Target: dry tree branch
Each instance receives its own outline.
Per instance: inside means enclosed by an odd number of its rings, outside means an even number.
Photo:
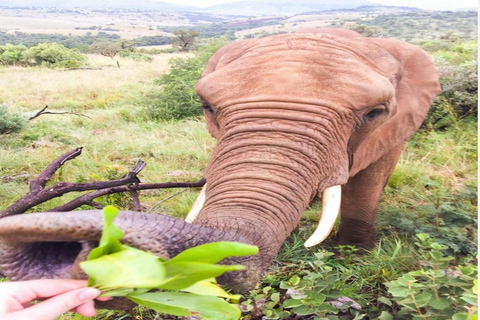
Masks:
[[[90,119],[90,117],[86,115],[74,112],[55,112],[45,111],[49,106],[47,105],[43,108],[33,116],[28,119],[30,121],[42,115],[49,114],[58,114],[56,115],[65,114],[69,114],[78,116],[85,117]]]
[[[140,184],[134,184],[102,189],[91,192],[83,195],[63,205],[54,208],[49,210],[50,211],[61,212],[70,211],[81,206],[85,204],[90,204],[92,200],[102,196],[117,193],[144,190],[162,189],[169,188],[193,188],[202,187],[205,183],[205,179],[202,179],[196,182],[172,182],[162,183]]]
[[[0,218],[11,215],[20,214],[37,205],[70,192],[88,191],[95,190],[91,192],[84,194],[65,204],[52,209],[51,211],[69,211],[84,205],[89,205],[96,208],[102,207],[102,205],[93,201],[98,197],[110,194],[122,192],[128,192],[132,193],[135,210],[140,211],[141,206],[137,191],[144,190],[166,188],[189,188],[200,187],[205,184],[205,178],[195,182],[174,182],[164,183],[142,184],[137,175],[145,168],[146,164],[143,160],[138,160],[134,168],[123,177],[116,180],[87,183],[81,183],[59,182],[46,188],[47,183],[61,166],[66,162],[75,158],[80,155],[82,151],[82,146],[64,154],[49,164],[43,172],[35,179],[30,182],[30,191],[11,206],[0,212]]]

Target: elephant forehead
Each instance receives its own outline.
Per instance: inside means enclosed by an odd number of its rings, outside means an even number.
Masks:
[[[265,43],[259,41],[257,46],[251,46],[244,52],[233,57],[227,54],[219,59],[215,70],[205,75],[197,84],[196,89],[198,94],[214,105],[228,105],[250,101],[288,101],[293,102],[301,100],[305,102],[321,104],[337,104],[354,109],[377,104],[391,98],[395,91],[390,81],[399,71],[398,63],[385,51],[374,45],[364,44],[365,40],[344,39],[340,42],[334,37],[307,38],[303,37],[276,38]]]

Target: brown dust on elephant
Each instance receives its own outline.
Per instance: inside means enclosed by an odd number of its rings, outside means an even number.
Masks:
[[[318,228],[305,245],[310,246],[320,243],[331,231],[340,211],[339,237],[341,242],[367,248],[374,247],[374,222],[381,193],[399,157],[405,142],[420,126],[434,98],[440,91],[437,73],[428,55],[418,47],[396,40],[364,37],[352,31],[337,29],[315,29],[302,32],[234,42],[218,50],[210,60],[196,86],[196,90],[202,100],[208,130],[218,141],[205,173],[207,184],[193,210],[185,221],[166,216],[123,211],[116,221],[126,234],[123,242],[167,258],[195,245],[224,240],[254,244],[260,247],[260,255],[240,258],[233,261],[247,266],[246,272],[225,274],[220,281],[238,290],[245,290],[253,287],[274,258],[282,244],[297,225],[303,212],[315,196],[323,194],[323,212]],[[8,217],[0,219],[0,266],[3,273],[14,280],[44,278],[85,278],[78,265],[98,242],[102,224],[100,211],[77,211],[66,213],[38,213]]]

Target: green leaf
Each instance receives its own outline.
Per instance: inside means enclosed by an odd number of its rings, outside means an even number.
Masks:
[[[268,294],[268,292],[273,288],[269,286],[267,286],[262,289],[262,290],[264,294]]]
[[[439,298],[437,299],[433,299],[433,300],[429,302],[429,306],[437,310],[443,310],[449,307],[450,307],[451,303],[449,300]]]
[[[409,289],[400,287],[398,288],[393,287],[389,287],[388,292],[394,296],[395,297],[400,297],[400,298],[409,296],[411,293]]]
[[[393,316],[387,312],[386,311],[382,311],[382,313],[380,315],[377,319],[380,320],[393,320]]]
[[[377,301],[382,303],[388,306],[392,306],[392,301],[389,299],[385,297],[382,296],[378,298]]]
[[[119,212],[115,207],[111,206],[106,206],[103,211],[103,230],[101,238],[98,247],[92,250],[88,255],[87,260],[92,260],[103,256],[109,254],[118,252],[123,250],[122,245],[119,240],[124,236],[123,231],[114,224],[114,221],[117,216]]]
[[[124,288],[156,288],[165,282],[165,270],[160,260],[154,254],[123,245],[124,250],[92,260],[81,262],[80,266],[94,283],[95,287],[101,290]]]
[[[210,320],[238,320],[241,314],[239,309],[236,305],[232,305],[220,298],[209,296],[204,296],[188,293],[154,292],[156,293],[131,294],[126,297],[138,304],[155,310],[158,312],[179,316],[199,315],[201,319]]]
[[[462,313],[457,313],[452,316],[452,320],[467,320],[468,318],[468,314],[465,312],[460,312]]]
[[[207,279],[217,277],[226,272],[244,270],[246,267],[239,265],[219,265],[206,263],[188,262],[174,262],[171,260],[163,263],[166,273],[165,278],[169,280],[156,287],[157,289],[176,290],[180,290],[191,286],[196,282]]]
[[[292,299],[288,299],[283,302],[283,307],[286,308],[291,308],[298,307],[302,305],[303,305],[303,301],[301,300]]]
[[[338,309],[332,305],[328,303],[322,303],[318,305],[316,305],[315,310],[315,311],[325,313],[334,313],[338,312]]]
[[[420,270],[418,270],[409,272],[410,275],[415,276],[423,276],[425,275],[425,271],[422,269]]]
[[[300,281],[300,277],[296,275],[292,276],[289,280],[289,284],[293,286],[294,286],[298,285]]]
[[[458,267],[459,271],[463,273],[465,275],[471,275],[475,273],[476,269],[473,265],[468,265],[464,266],[460,266]]]
[[[276,292],[272,294],[270,298],[273,302],[278,303],[280,300],[280,294],[277,292]]]
[[[207,295],[212,296],[223,297],[231,300],[238,301],[241,297],[241,295],[231,295],[226,292],[220,287],[217,284],[214,278],[210,279],[207,279],[196,283],[189,287],[182,289],[182,291],[202,295]]]
[[[301,305],[301,306],[296,307],[292,309],[292,312],[298,315],[310,315],[314,313],[315,313],[315,309],[305,305]]]
[[[424,292],[414,296],[417,303],[420,307],[422,307],[426,305],[431,301],[433,297],[433,293],[428,292]]]
[[[187,262],[192,261],[200,263],[207,263],[214,264],[228,257],[232,257],[254,255],[258,253],[258,247],[246,244],[233,242],[216,242],[212,243],[209,243],[188,249],[182,252],[170,260],[170,262]]]

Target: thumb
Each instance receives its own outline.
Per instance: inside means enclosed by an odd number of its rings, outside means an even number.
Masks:
[[[83,304],[86,302],[91,301],[102,293],[96,288],[82,288],[67,292],[56,296],[18,312],[10,313],[5,320],[24,320],[28,319],[45,320],[51,320],[62,314]]]

